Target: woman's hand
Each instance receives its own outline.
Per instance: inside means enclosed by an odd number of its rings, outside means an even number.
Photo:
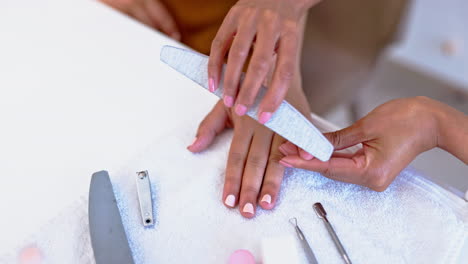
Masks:
[[[272,58],[277,51],[277,62],[270,87],[260,105],[259,116],[259,122],[264,123],[268,121],[273,113],[279,106],[286,94],[296,69],[297,55],[301,45],[303,20],[306,14],[307,9],[320,0],[239,0],[236,5],[231,8],[212,43],[208,67],[209,87],[211,91],[215,91],[220,81],[220,76],[225,57],[229,50],[226,71],[224,77],[224,104],[228,107],[235,106],[235,113],[242,117],[254,102],[258,92],[270,69]],[[239,84],[240,76],[254,41],[255,47],[249,64],[245,78],[241,86]]]
[[[161,1],[157,0],[99,0],[118,10],[126,14],[151,27],[164,33],[174,39],[180,41],[181,35],[179,30],[175,21],[170,13]]]
[[[279,151],[279,146],[285,142],[285,140],[267,128],[261,125],[251,118],[247,116],[240,117],[232,113],[230,108],[226,108],[221,99],[201,123],[198,129],[195,141],[187,148],[192,152],[199,152],[205,150],[212,143],[216,136],[226,128],[234,127],[234,133],[229,153],[225,177],[224,189],[222,199],[224,204],[232,209],[239,204],[239,212],[245,217],[250,218],[254,216],[258,204],[265,209],[272,209],[275,205],[283,177],[284,167],[278,163],[283,156]]]
[[[280,162],[285,166],[305,169],[322,173],[326,177],[340,181],[366,186],[376,191],[384,191],[401,171],[419,154],[435,147],[440,147],[450,152],[466,163],[468,162],[468,117],[452,108],[430,99],[423,97],[417,97],[393,100],[378,107],[366,116],[349,127],[335,132],[324,134],[338,151],[360,143],[364,147],[353,154],[344,154],[336,152],[328,162],[322,162],[316,159],[306,160],[297,155],[297,148],[288,141],[279,148],[285,156]]]

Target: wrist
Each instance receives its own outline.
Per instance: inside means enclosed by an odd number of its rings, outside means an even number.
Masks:
[[[441,148],[455,156],[466,163],[468,163],[468,116],[461,112],[445,104],[432,100],[435,110],[436,108],[435,115],[437,122],[437,147]]]

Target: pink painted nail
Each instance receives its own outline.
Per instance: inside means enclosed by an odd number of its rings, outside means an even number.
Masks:
[[[300,153],[301,158],[305,159],[306,160],[311,160],[313,159],[313,155],[312,155],[309,153],[305,151],[301,150]]]
[[[290,164],[282,160],[280,160],[279,163],[284,166],[289,168],[293,168],[294,167]]]
[[[232,107],[234,103],[233,97],[229,96],[224,96],[224,99],[223,100],[226,107]]]
[[[269,121],[272,115],[272,113],[270,112],[263,112],[260,114],[259,121],[262,124],[264,124]]]
[[[231,207],[234,207],[235,203],[235,196],[231,194],[227,196],[225,200],[225,204]]]
[[[244,213],[254,214],[254,209],[252,204],[250,203],[248,203],[244,205],[243,210]]]
[[[241,104],[237,104],[239,105],[236,105],[235,111],[238,116],[242,116],[246,114],[247,110],[247,107]]]
[[[213,78],[209,78],[209,91],[213,93],[214,91],[215,93],[216,88],[215,90],[215,86]]]

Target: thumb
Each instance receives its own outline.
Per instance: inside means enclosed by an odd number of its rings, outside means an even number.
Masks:
[[[367,140],[365,132],[360,123],[356,123],[343,129],[333,132],[325,133],[324,135],[330,142],[334,147],[335,150],[342,150],[360,143]]]
[[[228,115],[221,101],[219,101],[212,110],[199,125],[196,136],[192,144],[186,148],[193,153],[200,152],[204,150],[209,147],[214,140],[216,136],[220,133],[226,128],[228,119]]]

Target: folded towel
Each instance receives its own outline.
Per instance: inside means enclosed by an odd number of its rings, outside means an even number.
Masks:
[[[255,218],[249,220],[242,217],[236,209],[228,209],[222,203],[221,199],[226,159],[232,132],[228,132],[221,135],[210,149],[200,154],[191,154],[185,147],[191,142],[197,123],[184,126],[158,141],[128,165],[126,169],[111,175],[123,221],[136,263],[225,263],[232,252],[241,248],[250,250],[260,262],[262,239],[296,234],[288,219],[296,217],[312,248],[319,263],[343,263],[321,220],[313,213],[312,204],[320,201],[327,210],[329,218],[353,263],[455,263],[468,231],[468,207],[461,199],[426,180],[417,171],[406,169],[384,193],[378,193],[363,187],[330,180],[317,173],[295,169],[287,169],[277,207],[270,211],[259,209]],[[87,202],[85,197],[57,217],[39,233],[22,245],[36,245],[42,252],[46,263],[94,263],[88,232],[87,213]],[[148,170],[152,186],[155,212],[155,227],[144,228],[140,217],[135,180],[135,171]],[[0,263],[15,263],[16,252],[0,258]],[[302,262],[307,263],[298,243],[296,247]]]
[[[192,154],[185,149],[192,139],[196,124],[183,127],[155,144],[134,162],[132,167],[113,178],[123,214],[123,218],[135,258],[138,263],[225,263],[232,252],[241,248],[250,250],[260,261],[260,241],[265,238],[295,234],[293,227],[287,222],[292,216],[297,218],[313,249],[319,263],[343,263],[321,220],[313,213],[312,204],[320,201],[327,210],[330,220],[348,253],[353,263],[452,263],[456,260],[467,234],[468,206],[460,199],[454,197],[441,188],[427,181],[412,169],[405,170],[385,192],[379,193],[360,186],[333,181],[313,172],[295,169],[287,169],[279,201],[276,208],[270,211],[258,209],[256,218],[250,220],[243,218],[236,209],[229,209],[224,206],[221,199],[225,167],[231,134],[224,133],[210,149],[200,154]],[[155,197],[156,224],[153,230],[143,228],[139,212],[134,179],[135,171],[144,169],[149,170]],[[300,252],[302,260],[306,263],[305,256]]]

